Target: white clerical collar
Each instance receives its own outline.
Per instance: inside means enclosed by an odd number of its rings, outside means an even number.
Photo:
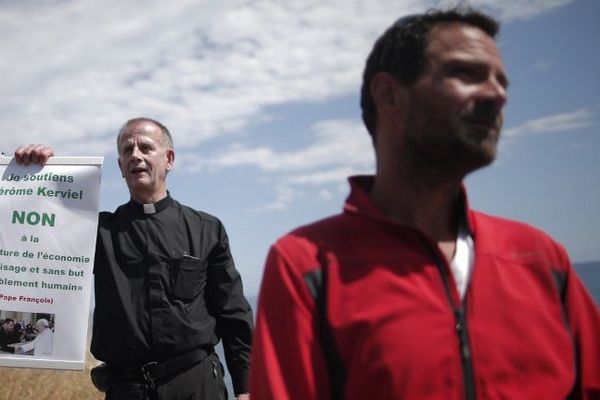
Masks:
[[[129,205],[130,209],[138,215],[140,216],[145,215],[153,215],[159,213],[168,207],[172,204],[172,199],[167,191],[167,196],[162,199],[152,203],[142,203],[138,202],[133,199],[130,200]]]
[[[147,204],[142,204],[144,214],[154,214],[156,213],[156,209],[154,203],[149,203]]]

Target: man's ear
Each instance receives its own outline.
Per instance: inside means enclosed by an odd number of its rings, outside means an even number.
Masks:
[[[174,164],[175,158],[175,154],[174,150],[170,149],[167,149],[166,155],[167,157],[167,164],[166,168],[169,172],[172,168]]]
[[[120,158],[117,158],[118,165],[121,172],[121,174],[123,178],[125,177],[121,163]]]
[[[398,108],[403,106],[406,96],[407,91],[405,86],[389,73],[381,70],[380,72],[376,73],[371,80],[370,87],[371,95],[376,106],[378,114],[382,114],[389,111],[397,112]]]

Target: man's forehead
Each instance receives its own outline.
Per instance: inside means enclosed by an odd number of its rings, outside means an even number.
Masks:
[[[122,134],[120,138],[120,143],[131,142],[136,141],[147,142],[151,142],[162,139],[162,133],[160,129],[151,123],[150,125],[134,126],[130,127],[124,132]]]
[[[148,134],[161,133],[160,127],[149,121],[141,121],[130,124],[127,128],[123,133],[123,135]]]
[[[490,52],[499,57],[500,53],[496,45],[495,39],[490,36],[484,31],[476,26],[459,22],[443,22],[435,25],[429,33],[425,52],[429,55],[453,51],[459,52],[461,51],[470,52],[477,51]]]
[[[153,133],[152,132],[138,131],[131,132],[127,131],[129,132],[124,132],[121,137],[121,142],[132,141],[150,141],[154,140],[157,136]]]
[[[485,64],[497,70],[498,74],[503,75],[503,80],[508,81],[502,57],[494,39],[481,29],[472,25],[461,23],[444,23],[435,26],[430,33],[427,46],[425,50],[425,63],[430,67],[434,65],[440,66],[456,62],[464,62],[481,64]]]

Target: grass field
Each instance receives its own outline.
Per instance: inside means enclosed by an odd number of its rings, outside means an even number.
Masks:
[[[12,368],[0,367],[0,399],[5,400],[33,399],[40,400],[104,400],[104,394],[95,389],[90,380],[90,370],[98,363],[89,352],[86,358],[86,365],[84,371],[64,371],[40,369]]]

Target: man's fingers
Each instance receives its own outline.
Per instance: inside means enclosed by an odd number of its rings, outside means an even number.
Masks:
[[[41,165],[45,165],[49,157],[53,157],[54,153],[53,149],[45,145],[41,144],[32,144],[27,146],[22,146],[16,149],[14,155],[17,162],[25,165],[29,165],[33,163],[38,163]]]

